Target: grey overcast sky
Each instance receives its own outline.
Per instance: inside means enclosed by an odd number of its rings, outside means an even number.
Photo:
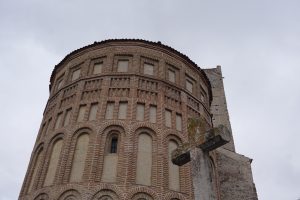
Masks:
[[[94,42],[112,38],[137,38],[161,42],[174,48],[188,56],[202,68],[222,66],[228,105],[237,152],[254,159],[252,164],[253,174],[260,200],[295,200],[300,197],[300,122],[299,114],[300,110],[300,1],[258,0],[212,0],[208,1],[198,0],[135,0],[111,1],[91,0],[82,1],[76,0],[53,0],[49,1],[29,0],[0,0],[0,100],[1,110],[0,121],[1,125],[0,154],[0,200],[12,200],[17,199],[29,161],[31,153],[42,118],[42,113],[47,101],[49,79],[53,67],[71,51]]]

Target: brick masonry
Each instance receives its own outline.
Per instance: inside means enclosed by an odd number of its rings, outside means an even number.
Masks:
[[[215,107],[219,103],[225,100],[223,84],[215,82],[213,78],[219,68],[212,69],[212,71],[202,70],[184,55],[169,47],[161,44],[142,40],[109,40],[84,47],[69,54],[56,66],[51,76],[50,95],[45,109],[43,118],[20,194],[19,200],[34,199],[38,200],[55,199],[67,200],[76,199],[101,199],[105,197],[112,199],[178,199],[182,200],[199,199],[195,194],[195,188],[200,188],[193,180],[192,176],[196,171],[190,163],[179,168],[180,187],[178,191],[169,189],[168,141],[174,141],[179,145],[188,141],[187,127],[187,118],[203,116],[210,128],[224,122],[230,126],[226,103],[222,108],[217,118]],[[234,143],[232,142],[223,149],[212,152],[207,158],[211,164],[204,167],[207,172],[206,177],[210,177],[212,186],[208,196],[212,199],[244,199],[242,194],[256,195],[251,172],[250,161],[234,152]],[[139,133],[146,133],[152,137],[152,158],[151,185],[136,185],[137,147]],[[89,143],[82,178],[80,182],[70,182],[70,177],[77,138],[83,133],[87,133],[89,137]],[[112,132],[118,132],[118,158],[115,182],[103,182],[104,158],[107,153],[108,138]],[[60,154],[53,184],[49,186],[43,186],[49,165],[51,154],[55,140],[63,139],[62,149]],[[136,107],[139,102],[145,105],[143,121],[136,121]],[[127,102],[126,119],[118,119],[118,109],[120,102]],[[128,60],[128,72],[117,72],[117,66],[118,60]],[[105,118],[106,108],[108,102],[114,102],[114,108],[111,120]],[[89,120],[89,111],[93,103],[99,104],[95,120]],[[151,123],[149,113],[150,106],[157,106],[156,123]],[[165,125],[165,109],[171,110],[171,128]],[[154,67],[153,75],[145,74],[143,70],[144,63],[150,64]],[[85,105],[86,109],[82,121],[77,121],[80,105]],[[102,72],[98,74],[93,74],[93,65],[102,62]],[[182,119],[182,131],[176,130],[176,115],[180,115]],[[175,70],[175,83],[168,81],[168,69]],[[71,108],[70,122],[64,126],[63,122],[66,114]],[[78,79],[72,81],[72,73],[80,68],[80,75]],[[54,128],[57,117],[60,112],[62,117],[58,128]],[[186,89],[187,78],[192,84],[192,92]],[[243,184],[236,185],[236,179],[240,180]],[[37,163],[38,154],[43,162]],[[216,90],[213,86],[219,86],[220,92]],[[243,176],[237,169],[243,170]],[[28,190],[31,183],[32,189]]]

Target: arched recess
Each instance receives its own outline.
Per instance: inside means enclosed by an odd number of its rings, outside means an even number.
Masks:
[[[133,187],[128,191],[127,190],[127,194],[125,198],[125,199],[129,199],[131,200],[135,198],[140,197],[140,195],[143,196],[140,194],[145,194],[144,196],[148,197],[149,195],[152,199],[156,200],[157,199],[162,199],[160,198],[159,198],[157,192],[151,189],[151,187],[145,186],[139,186],[141,185]]]
[[[180,177],[179,166],[176,165],[172,163],[171,158],[172,160],[171,155],[174,150],[178,148],[179,145],[178,144],[175,140],[169,140],[168,143],[168,177],[169,182],[168,185],[170,190],[179,191],[180,191]]]
[[[108,189],[104,189],[98,192],[93,196],[92,200],[119,200],[119,198],[117,194],[113,191]]]
[[[46,193],[42,193],[40,194],[33,199],[35,200],[48,200],[49,198],[49,197]]]
[[[121,142],[122,140],[120,127],[116,127],[112,126],[107,131],[105,135],[106,135],[104,150],[103,169],[101,179],[102,182],[110,182],[108,183],[116,182],[118,169],[118,165],[119,159],[121,152],[120,147],[121,149]]]
[[[70,177],[70,182],[78,182],[82,181],[82,179],[84,172],[86,161],[89,145],[90,138],[88,133],[84,132],[85,133],[80,134],[77,138],[76,144],[74,152],[71,170]]]
[[[193,197],[188,197],[186,193],[185,196],[183,193],[175,192],[177,191],[173,191],[169,192],[165,194],[163,199],[168,200],[187,200],[192,198]]]
[[[53,184],[54,182],[56,173],[58,168],[61,153],[63,142],[63,140],[60,136],[53,141],[49,162],[48,160],[48,165],[46,175],[43,186],[49,186]]]
[[[114,123],[110,122],[108,123],[106,122],[101,125],[98,133],[95,140],[98,145],[95,147],[93,158],[96,162],[93,162],[92,169],[92,174],[95,174],[95,182],[113,182],[108,180],[102,175],[107,173],[108,164],[106,164],[105,159],[107,160],[106,156],[111,157],[116,156],[117,164],[118,162],[122,163],[122,166],[114,166],[117,168],[113,170],[118,176],[118,182],[122,184],[125,179],[122,173],[124,173],[123,166],[127,166],[128,158],[123,156],[124,148],[124,143],[126,135],[126,131],[129,131],[127,126],[124,122],[116,121]],[[117,136],[117,153],[112,154],[108,153],[111,141],[113,135]],[[116,143],[116,140],[113,142]],[[106,167],[106,169],[103,168]]]
[[[143,192],[139,192],[139,193],[134,194],[132,198],[130,199],[135,200],[154,200],[153,197],[148,194]]]
[[[43,144],[40,144],[35,152],[35,156],[32,167],[31,166],[32,172],[32,173],[29,179],[28,193],[30,193],[34,188],[37,185],[39,174],[41,170],[42,166],[43,148]]]
[[[153,143],[152,138],[148,133],[144,132],[143,132],[138,135],[138,141],[136,169],[136,183],[138,184],[151,186],[152,170],[152,161]]]
[[[59,200],[80,200],[82,199],[80,193],[77,191],[73,189],[69,190],[68,190],[62,193],[58,199]]]
[[[130,176],[130,182],[133,184],[146,185],[147,187],[150,183],[151,186],[157,186],[161,179],[157,176],[159,176],[158,167],[159,160],[163,161],[163,158],[157,156],[158,144],[158,135],[162,134],[162,130],[156,127],[152,124],[144,122],[140,122],[138,123],[134,123],[132,126],[130,134],[130,143],[133,144],[133,148],[130,152],[131,156],[129,156],[129,162],[135,164],[132,166],[135,166],[128,169],[130,174],[132,174],[132,176]],[[138,167],[140,160],[141,155],[139,149],[139,144],[141,147],[141,143],[138,141],[142,139],[141,138],[140,135],[142,134],[146,134],[149,136],[147,142],[148,140],[148,147],[151,140],[152,144],[152,152],[151,152],[150,148],[146,148],[145,151],[148,155],[149,156],[145,157],[149,159],[145,162],[153,163],[150,165],[146,167],[148,167],[147,171],[151,173],[151,180],[146,183],[142,182],[138,183],[138,178],[140,171],[141,167]],[[152,153],[151,157],[150,153]],[[151,172],[150,170],[151,167]],[[149,176],[148,179],[149,181]]]

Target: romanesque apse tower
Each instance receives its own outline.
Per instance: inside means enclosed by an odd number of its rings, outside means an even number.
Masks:
[[[171,153],[182,144],[188,142],[187,121],[189,117],[202,117],[209,128],[222,124],[231,130],[222,80],[221,68],[201,69],[186,56],[172,48],[157,42],[129,39],[117,39],[97,42],[74,51],[68,55],[54,68],[50,80],[50,94],[22,188],[19,196],[19,200],[95,200],[154,200],[158,199],[171,200],[226,200],[257,199],[255,188],[252,178],[250,159],[235,152],[232,135],[231,142],[207,154],[207,160],[202,164],[198,161],[197,152],[193,152],[192,161],[180,167],[171,162]],[[208,184],[202,185],[198,183],[200,179]]]

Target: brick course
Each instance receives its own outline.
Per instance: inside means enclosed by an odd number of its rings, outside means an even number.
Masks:
[[[178,199],[183,200],[194,199],[191,163],[180,167],[180,191],[173,191],[168,189],[168,141],[173,140],[180,144],[188,142],[187,125],[187,118],[197,116],[204,116],[209,127],[213,126],[210,104],[212,99],[212,89],[207,75],[184,55],[171,48],[161,44],[139,40],[109,40],[85,47],[71,53],[56,66],[51,76],[50,95],[45,109],[43,118],[19,198],[20,200],[31,199],[67,199],[71,196],[75,199],[91,199],[98,198],[102,195],[109,195],[115,199],[134,199],[139,197],[157,199]],[[152,181],[151,186],[138,185],[135,183],[138,133],[145,132],[152,136]],[[103,170],[104,157],[106,153],[107,138],[111,131],[119,131],[118,146],[118,160],[116,181],[112,183],[106,183],[101,181]],[[82,133],[89,133],[89,144],[82,181],[74,183],[69,181],[77,137]],[[46,175],[53,144],[59,138],[63,138],[63,145],[54,181],[51,186],[44,187],[43,183]],[[167,80],[167,68],[170,64],[179,71],[176,78],[178,82],[172,83]],[[136,121],[136,103],[145,103],[145,114],[144,121]],[[118,107],[120,102],[128,102],[126,119],[118,120]],[[118,59],[129,59],[128,72],[116,72]],[[89,111],[92,103],[98,103],[98,108],[96,120],[88,121]],[[105,115],[107,102],[114,102],[113,119],[105,119]],[[149,118],[149,108],[151,104],[157,106],[156,123],[150,123]],[[143,62],[154,64],[154,75],[143,74]],[[102,73],[98,74],[92,74],[93,65],[97,61],[103,61]],[[165,108],[172,111],[171,127],[165,127]],[[86,105],[86,111],[82,122],[76,122],[80,105]],[[176,131],[176,112],[182,116],[182,131]],[[220,186],[218,179],[219,175],[215,172],[216,187],[215,191],[217,199],[221,199]],[[66,110],[72,109],[69,125],[62,126]],[[192,78],[194,83],[192,94],[186,88],[186,77]],[[33,184],[33,189],[30,193],[28,189],[33,173],[35,167],[38,175]],[[79,79],[71,81],[72,72],[76,68],[81,70]],[[59,127],[53,130],[58,113],[62,113],[62,120]],[[42,161],[39,165],[35,163],[38,152],[42,153]],[[201,100],[200,87],[206,94],[205,99]],[[218,162],[214,151],[211,155],[213,162]],[[62,80],[62,87],[57,89],[58,80]],[[212,170],[216,171],[222,167],[218,165]],[[234,150],[233,142],[230,148]],[[47,134],[45,129],[49,126]],[[52,123],[48,124],[50,118]]]

